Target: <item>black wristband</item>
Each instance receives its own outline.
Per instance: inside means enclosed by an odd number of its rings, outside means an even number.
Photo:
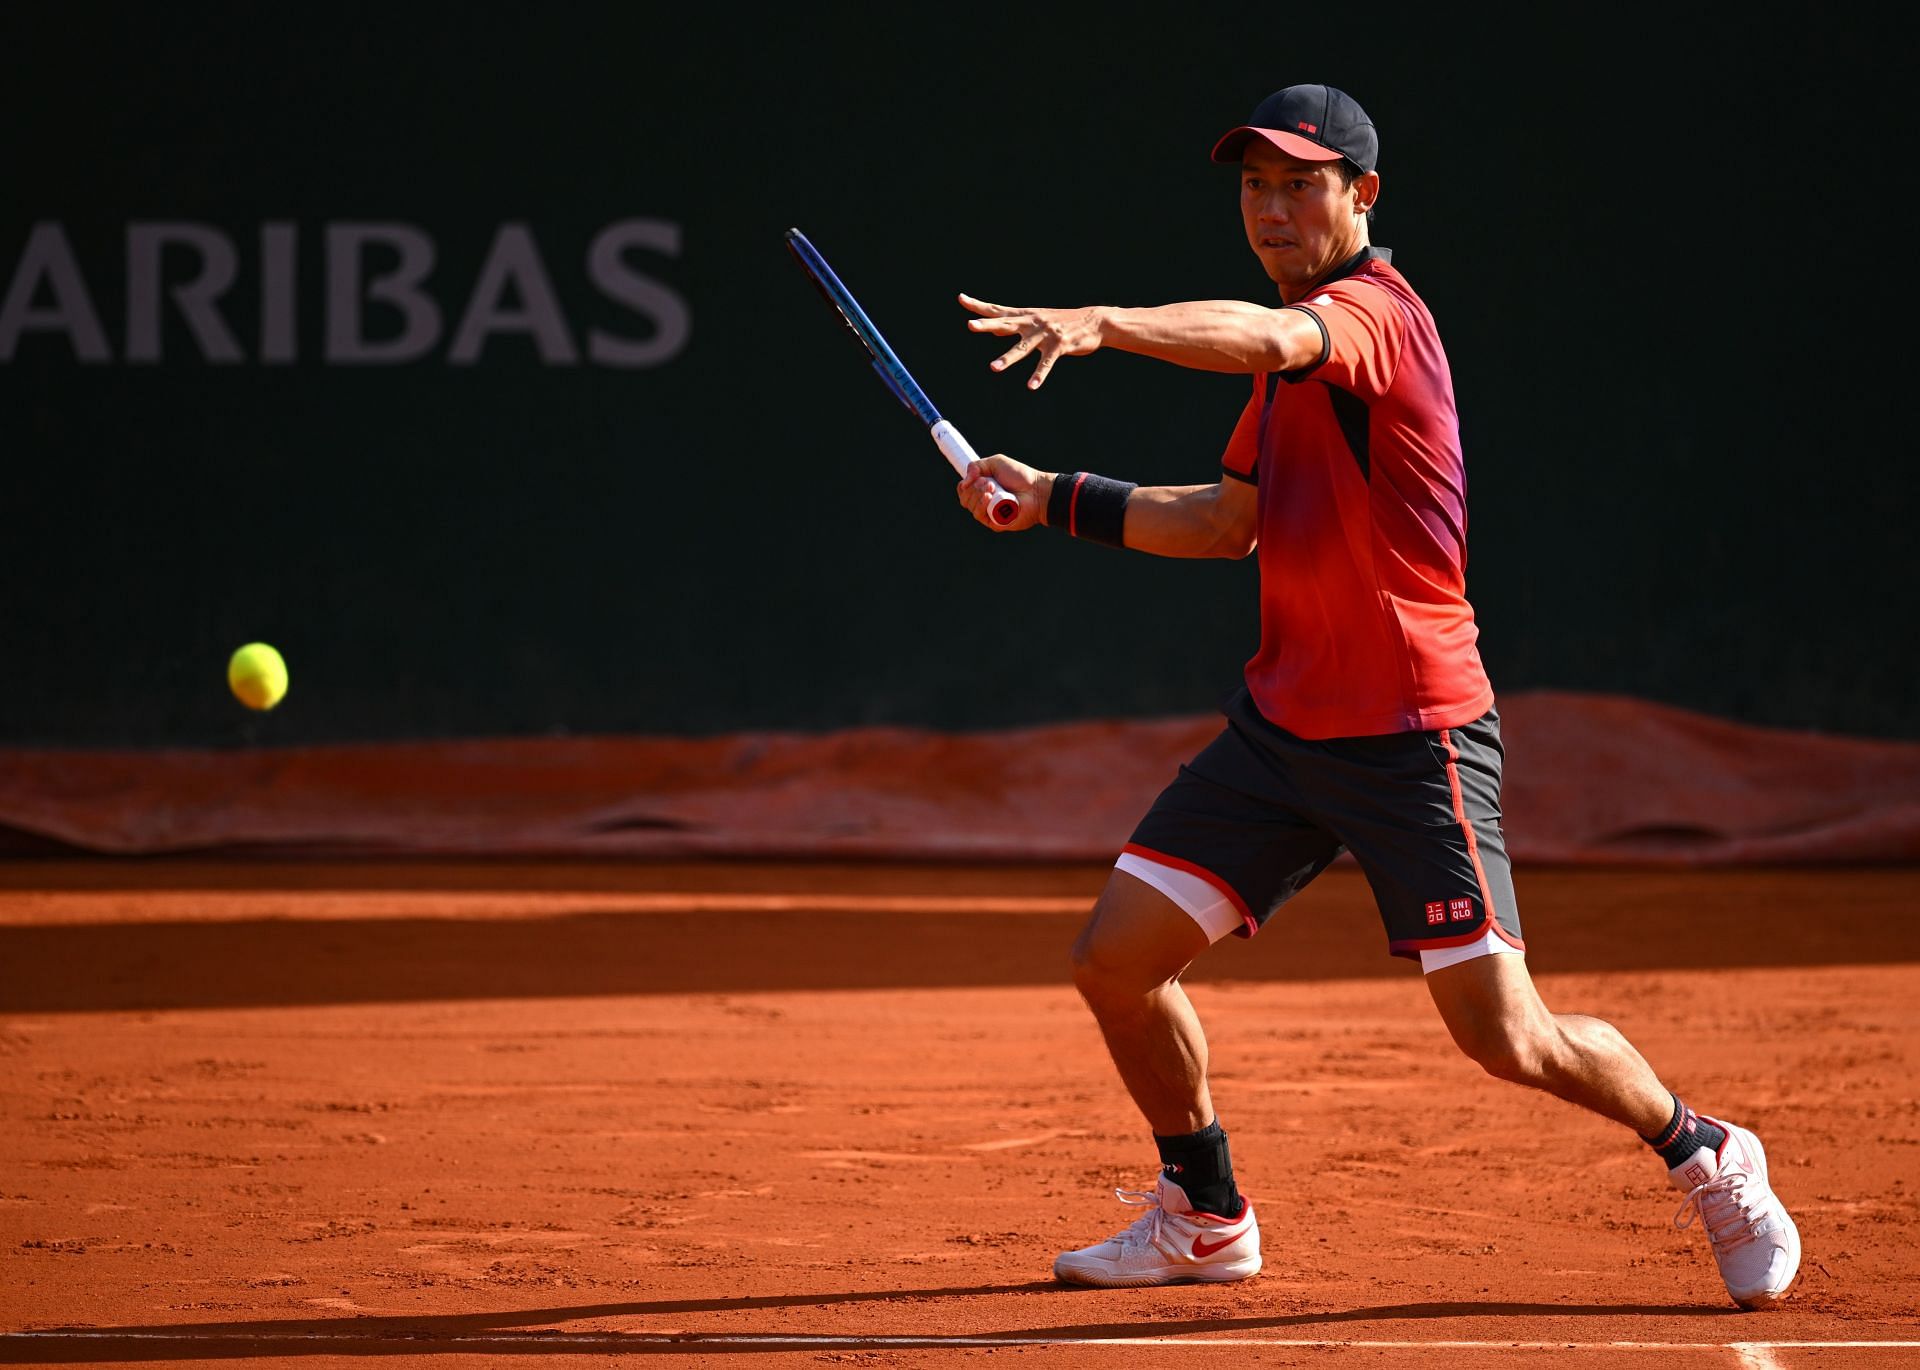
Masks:
[[[1137,486],[1133,483],[1118,481],[1086,472],[1058,474],[1054,479],[1047,510],[1047,523],[1074,536],[1117,548],[1124,547],[1124,516],[1129,495]]]

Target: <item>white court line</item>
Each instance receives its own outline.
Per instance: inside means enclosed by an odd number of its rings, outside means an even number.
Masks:
[[[1898,1349],[1920,1351],[1920,1340],[1802,1340],[1710,1342],[1431,1339],[1425,1340],[1229,1337],[1052,1337],[1033,1335],[884,1335],[535,1332],[434,1335],[422,1332],[198,1333],[190,1331],[126,1332],[109,1329],[64,1329],[0,1333],[0,1346],[9,1341],[59,1342],[116,1340],[178,1344],[233,1342],[412,1343],[423,1349],[534,1346],[603,1350],[637,1346],[740,1347],[815,1349],[1084,1346],[1185,1348],[1242,1347],[1334,1349],[1611,1350],[1726,1350],[1735,1352],[1743,1366],[1777,1368],[1773,1350]]]

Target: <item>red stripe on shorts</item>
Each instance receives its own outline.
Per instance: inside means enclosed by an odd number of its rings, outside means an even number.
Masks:
[[[1465,840],[1486,914],[1487,924],[1503,940],[1517,947],[1525,945],[1504,930],[1497,918],[1478,848],[1476,835],[1464,809],[1463,795],[1457,767],[1459,754],[1453,742],[1450,729],[1442,729],[1439,735],[1447,754],[1446,768],[1454,814],[1463,831]]]

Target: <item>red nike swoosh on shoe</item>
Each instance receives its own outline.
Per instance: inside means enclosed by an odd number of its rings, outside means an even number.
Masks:
[[[1216,1242],[1208,1243],[1204,1237],[1196,1236],[1192,1245],[1192,1254],[1197,1258],[1205,1258],[1223,1249],[1237,1240],[1246,1233],[1247,1226],[1243,1224],[1240,1229],[1225,1236]]]

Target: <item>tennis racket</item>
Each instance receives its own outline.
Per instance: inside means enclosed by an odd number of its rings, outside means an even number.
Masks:
[[[979,459],[975,451],[950,421],[944,419],[847,288],[798,227],[786,231],[786,243],[793,256],[868,355],[874,370],[891,393],[928,428],[930,436],[955,471],[964,479],[969,465]],[[994,524],[1011,524],[1019,514],[1017,499],[989,481],[987,509]]]

